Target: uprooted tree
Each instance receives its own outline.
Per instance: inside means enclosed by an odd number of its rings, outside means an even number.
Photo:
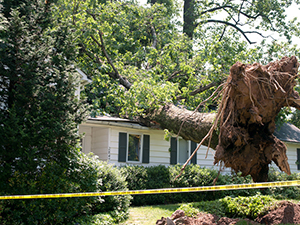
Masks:
[[[229,76],[223,87],[222,93],[223,97],[217,114],[193,112],[184,109],[180,109],[170,104],[162,107],[149,114],[149,119],[158,123],[164,128],[170,129],[188,139],[199,142],[207,135],[207,139],[203,143],[216,150],[215,155],[215,163],[224,162],[224,167],[230,167],[237,172],[241,171],[243,176],[251,175],[254,181],[266,181],[268,177],[269,164],[274,161],[279,168],[290,175],[290,168],[287,160],[286,151],[286,147],[283,142],[276,138],[273,134],[275,130],[275,118],[282,108],[286,106],[290,106],[300,109],[300,101],[299,94],[292,89],[295,87],[299,64],[295,56],[291,57],[284,57],[279,61],[272,62],[264,66],[257,63],[250,65],[246,65],[238,62],[231,67]],[[209,142],[210,137],[209,133],[211,129],[217,122],[219,126],[219,136],[215,133],[211,133],[211,141]]]
[[[183,27],[183,32],[177,28],[183,26],[176,18],[176,7],[167,7],[177,1],[167,1],[171,4],[154,4],[150,7],[144,7],[130,1],[111,2],[91,0],[87,1],[60,0],[62,10],[57,11],[60,20],[69,18],[73,24],[74,31],[79,35],[79,44],[80,54],[77,59],[78,66],[94,80],[86,89],[88,100],[94,107],[92,114],[97,115],[101,114],[120,115],[143,122],[150,126],[159,126],[185,138],[199,143],[205,137],[204,144],[216,149],[215,162],[221,162],[237,171],[242,171],[244,175],[251,174],[255,181],[267,180],[268,164],[273,160],[284,171],[289,173],[284,147],[273,135],[276,116],[282,107],[296,104],[289,95],[293,92],[293,87],[297,72],[297,63],[293,57],[287,64],[294,63],[293,70],[287,70],[283,67],[268,66],[234,64],[238,62],[248,63],[259,62],[265,64],[286,55],[296,55],[300,52],[288,43],[266,42],[252,47],[249,34],[255,34],[264,38],[263,31],[270,30],[283,34],[289,41],[292,34],[298,31],[294,21],[286,23],[284,11],[285,1],[277,0],[271,3],[267,1],[202,1],[195,5],[197,13],[190,24],[192,28],[190,35]],[[284,100],[278,102],[271,98],[282,92]],[[226,17],[216,20],[214,16],[221,11],[225,12]],[[264,115],[270,104],[274,104],[272,114]],[[210,128],[219,128],[220,137]],[[252,30],[246,30],[245,24],[257,28]],[[246,157],[249,151],[258,152],[250,157]],[[204,99],[208,99],[205,105],[198,106]],[[284,75],[289,76],[288,82]]]

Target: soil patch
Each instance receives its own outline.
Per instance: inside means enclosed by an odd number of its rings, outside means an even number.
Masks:
[[[256,221],[265,224],[300,224],[300,204],[295,204],[291,202],[287,201],[282,201],[281,203],[280,201],[278,208],[268,213],[267,215],[260,217],[257,218]]]
[[[216,215],[204,213],[200,213],[195,217],[187,217],[182,210],[178,210],[173,213],[171,217],[165,218],[163,217],[159,220],[157,220],[156,225],[232,225],[237,223],[242,220],[244,220],[249,224],[266,224],[270,225],[277,224],[300,224],[300,204],[296,204],[288,201],[281,201],[274,210],[272,210],[267,214],[263,216],[260,216],[254,220],[246,219],[232,218],[224,217],[220,218]]]

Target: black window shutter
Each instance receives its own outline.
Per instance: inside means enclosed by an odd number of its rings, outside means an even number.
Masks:
[[[170,159],[170,164],[172,165],[177,164],[177,139],[173,137],[171,137],[171,144]]]
[[[143,135],[143,148],[142,163],[149,163],[150,147],[150,135]]]
[[[197,147],[197,143],[196,143],[192,141],[191,142],[191,154],[194,152]],[[197,153],[192,157],[191,161],[192,162],[190,163],[197,164]]]
[[[118,158],[118,162],[126,162],[126,158],[127,142],[127,133],[124,133],[120,132],[119,135],[119,141]]]
[[[298,147],[297,152],[297,170],[300,170],[300,150]]]

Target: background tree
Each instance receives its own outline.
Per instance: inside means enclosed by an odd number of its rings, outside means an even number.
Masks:
[[[77,127],[84,117],[86,109],[75,94],[76,88],[79,84],[79,78],[75,72],[73,64],[77,53],[76,38],[70,29],[68,23],[59,23],[52,15],[53,5],[52,1],[0,1],[0,9],[0,111],[0,195],[5,195],[77,192],[84,191],[99,191],[98,171],[91,167],[92,163],[83,160],[77,148],[79,137],[77,131]],[[102,198],[80,199],[41,199],[9,201],[0,201],[0,224],[66,224],[75,220],[77,216],[91,211],[91,204],[99,203]]]

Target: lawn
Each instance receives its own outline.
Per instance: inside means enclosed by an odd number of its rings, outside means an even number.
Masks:
[[[157,220],[161,218],[162,217],[170,217],[174,211],[179,208],[181,204],[173,204],[169,205],[156,205],[150,206],[134,207],[130,207],[129,211],[130,215],[129,214],[129,219],[127,220],[123,223],[120,224],[123,225],[148,225],[155,224]]]

